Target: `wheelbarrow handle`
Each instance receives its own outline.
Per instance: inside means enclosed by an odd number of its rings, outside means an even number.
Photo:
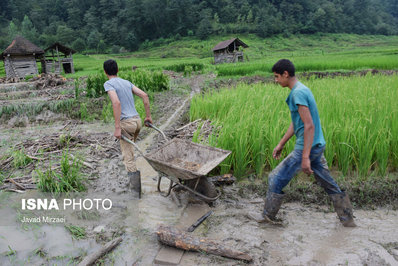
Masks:
[[[143,153],[136,143],[135,143],[126,137],[127,136],[122,135],[121,138],[125,141],[133,145],[140,153],[143,157],[145,157],[144,153]]]
[[[166,136],[163,131],[158,128],[149,122],[147,121],[145,121],[145,125],[154,129],[160,133],[161,133],[163,137],[167,142],[168,140]]]

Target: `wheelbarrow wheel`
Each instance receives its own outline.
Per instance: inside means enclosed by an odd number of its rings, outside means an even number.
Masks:
[[[185,180],[185,185],[199,193],[205,196],[210,198],[214,198],[217,197],[218,193],[213,183],[207,180],[207,178],[200,178],[199,182],[197,185],[195,190],[195,186],[197,182],[197,180],[196,179],[190,180]],[[212,202],[213,201],[202,198],[202,200],[208,203]]]

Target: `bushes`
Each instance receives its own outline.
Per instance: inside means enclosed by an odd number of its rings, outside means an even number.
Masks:
[[[169,89],[169,80],[167,76],[160,72],[151,72],[143,70],[137,70],[133,72],[121,72],[119,75],[120,77],[130,81],[136,86],[146,92],[150,91],[155,92],[161,91]]]
[[[180,64],[176,64],[168,66],[165,67],[166,70],[169,70],[177,72],[182,72],[186,73],[188,71],[190,72],[195,71],[199,71],[203,70],[204,66],[204,64],[200,63],[182,63]]]
[[[147,92],[150,91],[154,92],[161,91],[169,89],[169,80],[167,76],[160,72],[151,72],[143,70],[137,70],[133,72],[127,71],[126,67],[120,69],[124,71],[119,71],[119,77],[131,81],[134,85],[143,90]],[[103,84],[108,80],[104,74],[97,74],[95,75],[91,75],[87,78],[86,95],[87,97],[92,98],[100,97],[106,93],[104,89]]]

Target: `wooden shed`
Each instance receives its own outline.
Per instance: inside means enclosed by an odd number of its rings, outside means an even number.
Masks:
[[[7,78],[11,78],[15,77],[19,78],[23,78],[28,75],[38,75],[38,69],[36,59],[39,59],[43,56],[44,52],[43,50],[21,36],[17,36],[7,48],[2,52],[1,56],[4,62],[5,70]]]
[[[57,42],[45,49],[46,55],[45,53],[45,58],[42,58],[42,69],[43,73],[52,73],[61,74],[62,70],[66,73],[75,73],[74,68],[73,59],[72,55],[77,52],[76,51]]]
[[[242,62],[244,61],[244,57],[243,53],[240,49],[241,46],[245,48],[249,47],[248,46],[238,38],[234,38],[234,39],[223,41],[217,44],[213,49],[215,64],[223,63]]]

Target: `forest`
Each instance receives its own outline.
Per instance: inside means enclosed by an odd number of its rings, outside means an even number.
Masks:
[[[245,0],[238,1],[226,0],[201,1],[193,0],[73,0],[3,0],[0,3],[0,49],[4,50],[16,35],[21,35],[43,48],[57,41],[74,48],[77,52],[95,53],[135,51],[155,44],[167,44],[167,41],[174,40],[189,36],[205,39],[212,35],[227,34],[255,34],[260,37],[268,37],[279,34],[288,38],[291,34],[343,33],[393,35],[398,34],[398,1],[394,0]]]

